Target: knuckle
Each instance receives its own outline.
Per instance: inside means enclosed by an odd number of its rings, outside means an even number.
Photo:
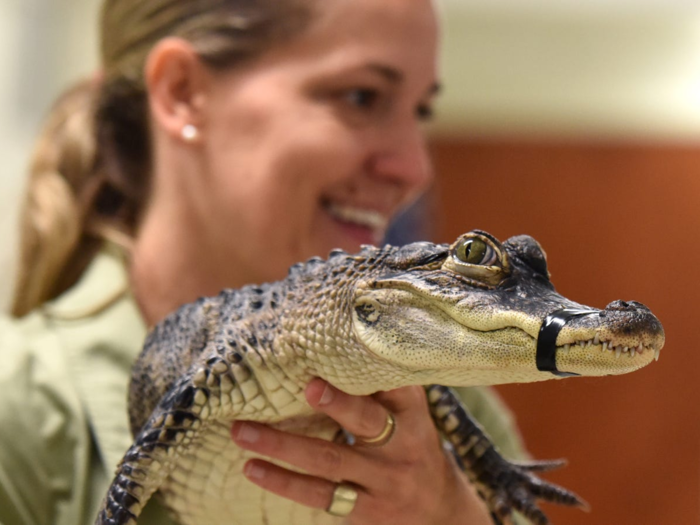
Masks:
[[[367,501],[363,512],[364,516],[358,516],[358,518],[371,517],[371,523],[383,524],[386,523],[395,523],[401,518],[401,514],[406,511],[402,509],[388,498],[384,498],[372,497],[371,500]],[[364,525],[368,522],[365,518],[361,523]]]
[[[386,473],[387,486],[388,490],[385,499],[401,507],[405,507],[406,505],[411,503],[416,494],[416,488],[415,473],[404,465],[396,465]]]
[[[336,445],[332,443],[328,443],[322,445],[318,451],[318,464],[321,470],[321,474],[332,479],[338,476],[343,470],[344,456],[340,448]]]

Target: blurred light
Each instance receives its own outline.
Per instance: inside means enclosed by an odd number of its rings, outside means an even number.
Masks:
[[[544,2],[515,2],[511,0],[485,3],[477,0],[452,0],[445,3],[444,99],[438,110],[438,133],[553,135],[571,137],[605,137],[664,140],[698,140],[700,136],[700,4],[690,7],[652,1],[640,3],[647,9],[631,8],[628,2],[594,2],[599,8],[591,7],[590,3],[562,2],[554,10]]]

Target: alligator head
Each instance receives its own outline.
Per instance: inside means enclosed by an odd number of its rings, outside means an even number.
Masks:
[[[540,381],[570,375],[595,376],[622,374],[636,370],[657,359],[664,342],[663,327],[647,307],[637,302],[614,301],[602,310],[578,304],[558,294],[550,282],[545,253],[534,239],[528,236],[514,237],[502,243],[485,232],[474,231],[461,236],[452,246],[416,243],[397,250],[384,261],[387,272],[358,283],[355,291],[353,325],[356,336],[374,355],[410,372],[414,379],[460,386]]]

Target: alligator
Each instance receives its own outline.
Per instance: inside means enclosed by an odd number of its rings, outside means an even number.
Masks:
[[[476,422],[472,420],[451,387],[532,382],[574,376],[603,376],[633,372],[657,358],[665,340],[662,325],[646,306],[636,302],[614,301],[602,310],[575,303],[558,294],[551,283],[545,253],[532,237],[521,235],[501,243],[488,233],[476,230],[462,235],[452,245],[421,242],[399,247],[364,247],[355,255],[334,249],[325,261],[316,257],[292,267],[284,281],[222,292],[181,307],[152,330],[135,365],[129,395],[130,424],[135,440],[121,461],[95,523],[119,525],[135,524],[145,504],[157,491],[164,504],[182,525],[232,524],[331,524],[343,521],[320,510],[306,508],[260,490],[242,477],[242,464],[249,457],[229,438],[232,420],[253,420],[332,440],[338,430],[337,424],[314,413],[304,398],[304,387],[317,376],[349,394],[364,395],[409,385],[424,385],[434,422],[453,454],[492,512],[496,523],[511,523],[516,510],[537,525],[549,523],[537,500],[585,506],[574,493],[538,478],[536,472],[558,465],[554,462],[515,463],[502,457]]]

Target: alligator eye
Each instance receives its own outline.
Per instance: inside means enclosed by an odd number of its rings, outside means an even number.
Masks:
[[[510,275],[510,266],[508,257],[504,247],[497,239],[485,232],[475,230],[460,237],[450,248],[451,256],[447,258],[443,264],[443,269],[457,273],[476,283],[480,283],[489,286],[498,286],[504,279]]]
[[[483,265],[488,266],[493,265],[496,261],[496,252],[489,244],[478,238],[470,238],[464,240],[461,244],[456,247],[455,254],[456,258],[461,262],[473,265]]]

